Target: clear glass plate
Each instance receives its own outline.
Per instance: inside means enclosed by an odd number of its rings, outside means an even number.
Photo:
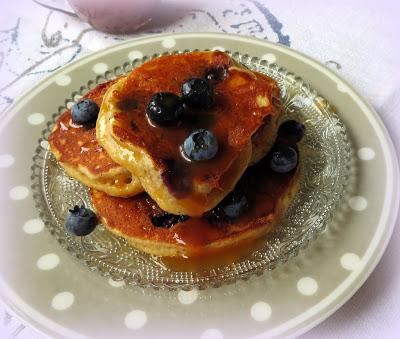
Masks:
[[[72,205],[82,205],[91,206],[87,188],[66,174],[48,149],[47,139],[58,117],[76,102],[86,93],[98,84],[129,72],[136,67],[149,59],[149,57],[138,59],[109,71],[84,85],[70,97],[52,118],[43,133],[33,159],[32,172],[33,189],[36,206],[47,227],[62,246],[91,269],[99,271],[102,275],[111,277],[115,280],[124,280],[127,285],[168,289],[183,289],[215,287],[270,270],[294,256],[328,226],[341,203],[352,182],[352,151],[345,128],[329,103],[299,77],[276,64],[270,64],[264,60],[235,52],[227,52],[236,60],[251,69],[265,74],[277,81],[281,90],[281,103],[285,112],[283,119],[293,118],[300,121],[306,126],[307,132],[300,146],[300,152],[304,171],[300,189],[288,209],[281,225],[268,235],[260,248],[241,260],[230,264],[201,272],[185,272],[175,271],[167,267],[160,258],[139,251],[129,245],[124,239],[113,234],[101,225],[91,234],[85,237],[75,237],[68,234],[64,227],[64,217]],[[160,56],[155,54],[151,58]]]

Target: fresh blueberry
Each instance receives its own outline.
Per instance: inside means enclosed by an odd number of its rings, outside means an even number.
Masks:
[[[243,214],[248,208],[248,201],[246,196],[242,193],[235,191],[230,193],[212,210],[205,215],[208,220],[213,223],[222,223],[236,218]]]
[[[155,214],[150,216],[153,225],[157,227],[169,228],[178,223],[185,221],[189,219],[189,217],[184,215],[177,215],[166,213],[161,213],[159,214]]]
[[[99,107],[96,102],[90,99],[85,99],[75,104],[72,108],[72,118],[73,122],[86,126],[94,127],[98,116],[99,111]]]
[[[225,216],[229,219],[237,218],[238,217],[245,212],[248,208],[248,201],[246,197],[246,196],[241,193],[237,192],[232,192],[223,200],[220,206],[220,207],[224,213]]]
[[[155,94],[151,97],[146,110],[147,115],[150,120],[155,123],[162,126],[167,126],[176,125],[181,119],[183,114],[184,108],[182,100],[176,94],[167,92],[161,92]]]
[[[90,234],[95,228],[97,224],[97,217],[95,213],[89,209],[88,209],[83,206],[80,207],[76,205],[74,209],[70,210],[65,220],[65,225],[68,232],[73,235],[78,236],[84,236]]]
[[[183,144],[183,151],[188,158],[195,161],[200,161],[212,159],[216,155],[218,151],[218,141],[215,135],[211,131],[203,129],[199,129],[192,132],[185,140]]]
[[[289,120],[285,122],[279,127],[278,134],[279,137],[283,137],[288,139],[291,141],[296,142],[300,141],[303,137],[305,132],[305,126],[302,124],[294,120]]]
[[[286,173],[292,171],[296,167],[298,162],[298,158],[297,151],[288,145],[284,144],[278,144],[272,149],[270,153],[269,164],[271,169],[276,172],[281,173]]]
[[[212,86],[204,79],[200,78],[192,78],[187,81],[182,85],[181,92],[182,98],[187,105],[191,107],[198,108],[203,108],[207,109],[210,108],[213,102],[213,95],[214,95]]]

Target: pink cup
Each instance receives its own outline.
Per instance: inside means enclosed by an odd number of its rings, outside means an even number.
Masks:
[[[68,0],[71,6],[79,17],[96,29],[105,32],[117,34],[123,34],[132,33],[150,21],[154,10],[160,3],[160,0]]]

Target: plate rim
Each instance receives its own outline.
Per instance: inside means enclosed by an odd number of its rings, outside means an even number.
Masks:
[[[103,54],[112,54],[130,45],[134,46],[143,42],[161,41],[165,37],[178,38],[204,38],[204,37],[233,40],[255,44],[268,49],[279,50],[292,57],[308,64],[313,67],[316,71],[324,73],[338,84],[342,84],[347,88],[347,92],[360,107],[377,134],[384,153],[387,174],[386,187],[391,188],[390,195],[385,196],[383,208],[371,242],[377,237],[375,248],[368,252],[372,246],[369,246],[362,260],[369,256],[362,268],[351,273],[329,295],[307,310],[294,318],[272,330],[258,334],[255,338],[262,338],[266,336],[277,335],[287,332],[292,337],[301,335],[325,320],[351,298],[367,279],[381,259],[391,238],[396,222],[398,214],[400,197],[399,178],[399,165],[395,149],[390,135],[381,118],[371,105],[343,78],[320,62],[299,51],[273,42],[267,41],[250,36],[221,33],[198,32],[190,33],[168,33],[149,35],[139,37],[115,44],[104,49],[90,53],[76,60],[61,67],[18,96],[13,104],[4,111],[4,118],[0,124],[0,132],[12,119],[19,112],[18,107],[38,93],[43,86],[67,69],[72,70],[89,62],[91,58],[97,58]],[[14,302],[18,297],[0,276],[1,291],[0,295],[5,305],[13,310],[18,316],[37,330],[46,335],[46,331],[54,331],[63,335],[78,337],[82,336],[50,319],[33,309],[22,300],[23,307],[18,307],[18,302]],[[306,314],[300,323],[284,330],[285,324],[312,311],[338,290],[339,287],[343,287],[337,295],[319,310],[310,315]],[[49,326],[45,326],[36,318],[43,318]],[[376,233],[381,228],[387,232]],[[33,316],[27,309],[37,314]]]

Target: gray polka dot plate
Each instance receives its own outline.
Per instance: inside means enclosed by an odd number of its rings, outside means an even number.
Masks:
[[[63,68],[41,82],[17,101],[1,123],[0,156],[2,222],[0,273],[1,294],[6,304],[30,324],[49,336],[82,337],[203,338],[236,338],[299,335],[326,318],[354,294],[375,267],[389,240],[397,213],[399,198],[398,166],[392,144],[384,126],[375,112],[351,87],[334,73],[317,62],[286,47],[251,38],[224,34],[194,33],[154,36],[133,40],[83,58]],[[205,288],[219,284],[202,284],[192,280],[187,284],[141,284],[139,280],[131,280],[122,274],[112,274],[106,269],[100,270],[106,277],[91,271],[100,269],[97,264],[87,266],[80,264],[85,255],[78,255],[76,246],[58,234],[41,208],[37,209],[37,188],[47,186],[35,170],[37,163],[52,162],[47,157],[46,132],[58,107],[72,104],[66,98],[78,99],[84,85],[91,86],[106,79],[146,56],[189,49],[218,49],[230,51],[249,66],[256,61],[266,69],[287,70],[286,77],[301,85],[302,93],[315,93],[316,106],[329,107],[322,118],[333,125],[319,131],[322,140],[330,146],[331,156],[339,165],[326,172],[324,177],[331,177],[333,181],[343,176],[346,180],[339,180],[337,200],[323,180],[313,184],[332,198],[320,203],[328,211],[334,211],[334,219],[325,218],[317,232],[310,232],[307,242],[302,237],[284,258],[285,263],[262,268],[275,268],[259,276],[245,275],[233,284],[224,284],[218,288]],[[288,106],[305,106],[304,100],[287,100]],[[145,286],[152,285],[160,288],[141,288],[133,285]],[[311,240],[307,249],[298,250]],[[67,196],[67,192],[60,191],[59,196]],[[348,135],[353,148],[348,148]],[[89,246],[82,239],[81,246]],[[312,117],[306,119],[311,125]],[[33,173],[31,167],[34,154]],[[342,138],[332,138],[333,134]]]

